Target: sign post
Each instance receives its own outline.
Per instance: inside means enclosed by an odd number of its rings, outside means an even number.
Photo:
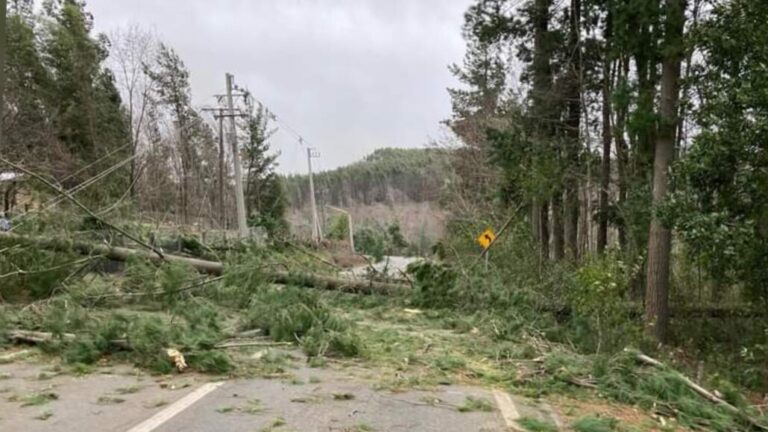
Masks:
[[[496,239],[496,235],[492,229],[489,227],[479,235],[476,240],[480,245],[483,249],[483,252],[485,256],[485,269],[487,273],[489,264],[489,257],[490,253],[489,249]]]

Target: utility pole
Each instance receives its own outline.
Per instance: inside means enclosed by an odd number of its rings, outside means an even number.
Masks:
[[[319,243],[322,235],[320,224],[319,222],[317,209],[312,168],[312,163],[311,161],[313,157],[319,157],[319,153],[314,152],[312,148],[307,148],[308,166],[310,193],[310,198],[313,221],[312,232],[312,238],[315,243]]]
[[[234,118],[234,113],[228,113],[228,108],[219,108],[202,108],[203,111],[213,112],[213,116],[218,122],[218,138],[219,142],[218,157],[218,175],[219,211],[220,225],[222,229],[227,229],[225,196],[226,160],[224,137],[224,118],[230,117]]]
[[[234,76],[228,73],[226,75],[226,93],[227,105],[230,115],[230,140],[233,154],[235,178],[235,189],[238,229],[239,236],[242,240],[248,236],[243,188],[242,181],[242,168],[240,162],[239,151],[237,141],[237,134],[236,123],[234,113],[234,105],[232,93],[233,87]]]
[[[224,115],[217,115],[218,122],[219,156],[218,178],[219,176],[219,210],[220,224],[222,229],[227,229],[225,203],[225,191],[224,184],[225,174],[224,176],[225,168],[225,159],[224,136],[224,130],[223,125]]]

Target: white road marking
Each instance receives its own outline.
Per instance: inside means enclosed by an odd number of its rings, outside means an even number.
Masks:
[[[505,392],[498,390],[493,390],[493,396],[504,420],[507,427],[514,431],[522,431],[516,421],[520,419],[520,415],[511,397]]]
[[[224,382],[206,383],[194,391],[138,425],[128,430],[127,432],[151,432],[198,401],[224,384]]]

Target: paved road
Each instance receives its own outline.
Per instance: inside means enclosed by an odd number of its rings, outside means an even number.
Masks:
[[[377,263],[373,263],[372,266],[376,271],[384,275],[397,278],[401,277],[401,272],[404,272],[411,263],[420,261],[424,258],[416,257],[386,256],[383,260]],[[342,273],[342,274],[357,277],[362,277],[367,276],[370,266],[359,266]]]
[[[447,385],[431,391],[392,392],[374,389],[372,383],[339,370],[298,367],[292,371],[293,380],[265,379],[240,379],[211,381],[210,377],[188,374],[165,377],[148,376],[128,366],[104,368],[86,376],[56,375],[45,363],[15,362],[0,367],[0,431],[42,431],[170,432],[181,431],[201,432],[214,431],[322,431],[326,432],[389,431],[489,432],[514,430],[512,420],[522,415],[544,416],[540,409],[528,407],[504,393],[487,389]],[[459,412],[458,407],[464,405],[470,397],[488,402],[490,411]],[[44,400],[36,400],[29,395],[40,395]],[[32,402],[45,402],[40,405],[28,405]]]

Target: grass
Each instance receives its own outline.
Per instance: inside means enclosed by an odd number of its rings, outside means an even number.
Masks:
[[[157,399],[152,401],[151,401],[144,405],[145,407],[150,409],[154,408],[158,408],[166,405],[170,402],[164,399]]]
[[[317,395],[312,395],[314,396],[302,397],[296,397],[291,399],[290,401],[294,403],[321,403],[324,401],[323,398]]]
[[[49,380],[60,374],[58,373],[41,372],[36,375],[35,379],[40,381]]]
[[[529,417],[523,417],[516,422],[527,431],[532,432],[558,432],[558,428],[554,424]]]
[[[334,393],[333,395],[333,399],[335,400],[346,401],[353,400],[355,399],[355,395],[351,393]]]
[[[21,407],[38,406],[44,405],[59,398],[57,394],[52,392],[44,392],[42,393],[36,393],[25,395],[18,399],[21,403]]]
[[[34,417],[34,419],[42,421],[46,421],[47,420],[53,416],[53,412],[49,411],[45,411]]]
[[[573,423],[572,427],[575,432],[612,432],[617,430],[619,423],[616,419],[608,417],[600,417],[592,415],[587,416],[577,420]]]
[[[81,363],[72,364],[70,369],[73,374],[81,376],[83,375],[87,375],[91,374],[95,372],[96,368],[92,365]]]
[[[248,414],[253,415],[258,414],[264,412],[266,408],[262,405],[260,399],[251,399],[246,402],[246,404],[241,406],[229,405],[220,407],[216,409],[216,412],[223,414],[234,413]]]
[[[135,385],[131,385],[124,387],[119,388],[115,390],[115,393],[122,395],[133,394],[138,392],[142,388],[137,385],[133,384]]]
[[[247,401],[246,406],[239,408],[240,412],[247,414],[251,414],[251,415],[260,413],[265,411],[265,407],[264,407],[259,399],[252,399]]]
[[[216,407],[216,412],[223,414],[234,412],[237,408],[236,406],[228,405],[229,406],[224,406],[217,408]]]
[[[101,396],[97,399],[97,403],[101,405],[109,405],[120,404],[125,402],[125,399],[117,397],[111,396]]]
[[[284,418],[282,417],[277,417],[269,425],[265,427],[260,429],[259,432],[271,432],[284,426],[287,424]]]
[[[467,396],[464,401],[462,405],[457,407],[457,411],[465,413],[470,412],[490,412],[495,410],[495,405],[487,399],[483,398],[479,398],[471,396]]]

